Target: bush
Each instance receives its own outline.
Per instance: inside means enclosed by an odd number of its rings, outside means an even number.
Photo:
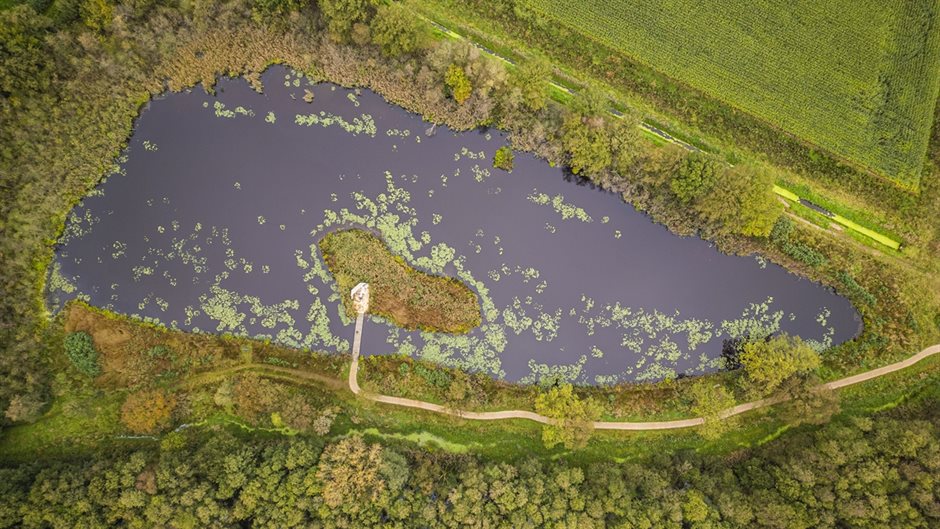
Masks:
[[[450,386],[451,378],[447,372],[440,369],[436,369],[428,368],[421,364],[416,364],[414,367],[414,373],[431,385],[442,389]]]
[[[854,299],[860,300],[870,306],[876,305],[877,298],[855,280],[851,275],[844,271],[839,271],[838,276],[840,280],[846,288],[850,296]]]
[[[121,409],[121,421],[130,431],[140,434],[156,434],[170,426],[173,409],[176,404],[176,397],[162,389],[135,392],[128,396]]]
[[[91,336],[87,332],[79,331],[67,335],[64,342],[64,346],[66,354],[72,363],[77,368],[83,373],[89,376],[98,376],[101,372],[98,362],[98,353],[94,346]]]
[[[794,225],[792,221],[785,217],[781,216],[774,225],[770,235],[771,241],[782,251],[789,256],[797,260],[813,267],[817,267],[825,264],[828,260],[824,255],[805,244],[800,242],[792,242],[790,238]]]
[[[507,146],[503,146],[498,149],[494,155],[493,166],[496,168],[511,172],[513,167],[514,157],[513,151]]]

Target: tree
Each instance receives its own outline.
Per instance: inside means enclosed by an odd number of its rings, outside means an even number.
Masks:
[[[546,105],[547,100],[546,93],[546,85],[551,75],[552,69],[550,63],[541,57],[537,57],[520,64],[518,68],[511,71],[510,86],[521,94],[523,104],[530,109],[537,111],[543,109]]]
[[[372,505],[385,506],[389,504],[390,492],[396,492],[409,475],[406,461],[397,453],[378,444],[367,444],[361,436],[354,435],[327,446],[323,451],[317,471],[316,477],[321,487],[321,496],[328,507],[346,512],[354,512]]]
[[[569,156],[569,164],[571,171],[575,174],[598,174],[611,164],[612,156],[609,137],[603,125],[603,120],[599,118],[588,118],[576,113],[571,113],[565,117],[562,128],[562,143]]]
[[[81,18],[86,26],[96,32],[102,33],[111,26],[114,19],[114,6],[107,0],[83,0],[80,8]]]
[[[621,177],[626,178],[630,177],[635,168],[643,150],[640,144],[640,131],[638,118],[631,114],[624,114],[620,119],[616,120],[612,128],[611,137],[612,167]]]
[[[670,182],[670,188],[683,204],[690,203],[711,190],[716,183],[720,169],[720,162],[711,156],[703,153],[695,153],[688,155]]]
[[[721,384],[706,380],[699,380],[691,387],[690,392],[693,401],[692,412],[704,419],[704,423],[699,432],[705,439],[712,440],[719,438],[726,432],[736,427],[738,423],[738,417],[722,417],[721,412],[735,406],[735,398],[728,389]]]
[[[793,337],[783,334],[765,340],[751,341],[743,345],[740,361],[744,369],[749,383],[758,394],[765,395],[772,393],[786,380],[795,375],[808,373],[818,368],[820,364],[820,359],[818,353],[806,344],[798,337]]]
[[[302,0],[253,0],[252,5],[252,18],[257,22],[267,22],[300,10],[307,4]]]
[[[20,97],[27,94],[44,91],[49,85],[50,75],[49,61],[51,52],[47,48],[44,38],[49,26],[48,20],[38,15],[28,5],[17,5],[0,12],[0,98],[9,98],[17,105]]]
[[[69,333],[66,337],[64,343],[65,352],[72,363],[83,373],[89,376],[98,376],[101,371],[98,362],[98,353],[94,346],[92,338],[88,333],[81,331]]]
[[[493,161],[493,167],[501,169],[510,172],[512,171],[514,159],[514,154],[511,148],[507,146],[502,146],[495,153]]]
[[[140,434],[153,434],[161,432],[170,426],[173,410],[176,404],[176,397],[162,389],[146,390],[130,394],[121,408],[121,421],[130,431]]]
[[[689,490],[686,495],[686,499],[682,505],[682,511],[684,520],[693,523],[706,521],[709,513],[709,507],[702,493],[696,490]]]
[[[732,166],[714,170],[714,180],[710,191],[701,195],[694,205],[698,214],[721,232],[750,236],[764,237],[769,235],[783,208],[773,193],[773,175],[768,169],[745,165]]]
[[[610,107],[610,101],[607,95],[601,91],[591,86],[586,86],[578,93],[571,102],[571,109],[574,113],[579,115],[587,121],[599,119],[607,114]]]
[[[585,446],[593,431],[593,422],[601,415],[601,407],[591,399],[581,399],[574,392],[572,384],[565,384],[561,386],[555,386],[537,396],[535,406],[536,412],[552,419],[552,423],[544,427],[542,436],[543,442],[547,448],[551,448],[558,444],[562,444],[566,449],[575,449]]]
[[[445,77],[445,84],[450,94],[458,104],[463,104],[470,96],[472,92],[472,86],[469,79],[463,69],[459,66],[455,64],[451,64],[448,68]]]
[[[388,56],[398,56],[411,53],[420,48],[423,37],[423,27],[418,19],[408,13],[399,2],[379,6],[371,25],[371,37],[373,43],[380,46],[384,54]]]
[[[365,26],[373,16],[376,0],[319,0],[319,7],[331,37],[335,40],[341,42],[347,42],[352,39],[357,25]]]
[[[33,396],[28,395],[16,395],[11,399],[10,403],[4,413],[6,418],[13,422],[33,422],[38,418],[44,403]]]
[[[811,373],[792,377],[782,383],[779,392],[791,400],[783,405],[781,417],[791,425],[796,426],[803,424],[823,424],[829,421],[840,409],[839,396],[837,392],[824,386],[817,375]]]

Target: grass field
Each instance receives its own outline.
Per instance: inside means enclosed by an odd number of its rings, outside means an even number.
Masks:
[[[787,1],[701,0],[694,3],[666,0],[647,2],[632,0],[569,2],[565,0],[525,0],[532,9],[676,79],[769,122],[862,167],[887,177],[904,187],[916,190],[929,138],[940,78],[940,4],[934,0],[905,0],[897,3],[878,0]]]

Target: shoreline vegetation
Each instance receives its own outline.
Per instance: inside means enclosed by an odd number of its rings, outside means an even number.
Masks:
[[[457,278],[432,275],[416,269],[400,256],[394,255],[380,238],[362,229],[349,229],[329,232],[320,239],[319,247],[329,270],[335,279],[347,317],[355,319],[355,310],[347,294],[359,282],[369,283],[373,293],[370,305],[370,313],[388,320],[398,326],[410,330],[419,329],[426,332],[440,332],[454,334],[464,334],[479,326],[482,320],[480,304],[477,294]]]

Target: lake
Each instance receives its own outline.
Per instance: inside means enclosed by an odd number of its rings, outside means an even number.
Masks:
[[[362,354],[398,353],[487,373],[513,381],[536,382],[550,377],[591,384],[657,380],[718,370],[723,341],[756,334],[781,331],[801,336],[820,350],[856,336],[862,326],[856,309],[830,289],[792,274],[758,256],[727,256],[702,239],[676,236],[612,194],[573,182],[562,169],[518,151],[512,173],[493,168],[493,154],[508,142],[500,131],[457,132],[431,124],[372,93],[312,82],[285,67],[271,67],[263,76],[264,94],[256,93],[241,79],[221,79],[213,96],[198,89],[159,97],[143,110],[127,149],[110,175],[71,212],[50,273],[47,298],[54,311],[70,298],[186,331],[236,334],[271,339],[289,346],[348,353],[353,332],[316,245],[325,233],[343,227],[364,227],[382,236],[392,250],[423,271],[458,276],[481,296],[483,325],[464,336],[405,331],[374,317],[365,325]]]

